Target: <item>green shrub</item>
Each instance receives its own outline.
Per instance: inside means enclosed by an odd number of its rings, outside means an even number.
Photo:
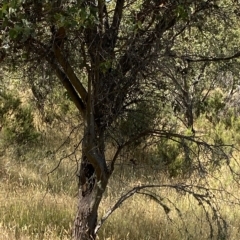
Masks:
[[[205,111],[204,111],[208,120],[212,123],[217,124],[221,119],[222,114],[220,114],[221,112],[224,108],[226,104],[225,105],[223,93],[220,91],[217,90],[213,92],[208,99],[205,106]]]
[[[33,118],[32,110],[30,106],[26,106],[22,104],[19,98],[11,94],[7,94],[3,93],[0,99],[0,121],[2,128],[2,135],[3,145],[8,145],[15,144],[24,145],[32,143],[36,141],[39,135],[35,128]]]
[[[190,148],[194,147],[192,146],[187,142],[183,140],[179,142],[170,140],[169,139],[165,139],[158,143],[157,148],[155,152],[155,157],[164,168],[169,174],[172,177],[182,176],[191,174],[192,170],[192,155],[190,149]]]

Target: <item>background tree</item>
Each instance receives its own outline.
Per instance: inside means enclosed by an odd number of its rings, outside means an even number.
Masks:
[[[226,28],[237,22],[238,4],[230,1],[199,0],[193,1],[184,0],[174,1],[138,1],[118,0],[114,2],[89,0],[75,1],[3,1],[0,10],[1,36],[0,62],[6,66],[23,70],[28,78],[34,95],[41,103],[46,98],[40,93],[44,87],[47,92],[52,90],[45,85],[52,84],[58,78],[81,114],[81,119],[84,123],[82,146],[82,156],[79,173],[79,201],[73,234],[75,239],[95,239],[98,228],[97,223],[98,207],[119,155],[124,148],[132,144],[140,144],[142,140],[149,141],[149,136],[154,141],[166,139],[177,143],[176,151],[183,152],[183,165],[182,172],[192,173],[196,171],[202,174],[208,171],[213,154],[221,156],[221,160],[230,158],[225,152],[223,144],[207,143],[207,139],[201,138],[194,126],[195,117],[199,115],[208,94],[220,77],[215,73],[219,65],[215,65],[207,71],[212,62],[229,61],[240,56],[239,52],[235,52],[234,44],[228,49],[230,39],[224,39],[221,46],[213,41],[216,29],[227,35],[224,30],[217,27],[220,21]],[[200,187],[193,190],[187,185],[173,185],[174,189],[188,192],[201,202],[208,201],[201,195],[196,195],[195,191],[208,191]],[[108,142],[114,144],[116,151],[108,163],[106,157]],[[209,76],[211,71],[212,76],[199,89],[195,80],[201,81],[201,76],[205,74]],[[41,81],[39,73],[53,75],[52,81]],[[201,161],[200,152],[206,153],[208,161]],[[137,187],[133,192],[141,191],[145,187]],[[121,131],[125,123],[129,130]],[[218,221],[220,227],[224,222]],[[174,104],[174,111],[170,108]]]

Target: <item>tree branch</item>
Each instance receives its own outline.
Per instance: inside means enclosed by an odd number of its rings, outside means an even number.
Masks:
[[[155,27],[152,32],[148,35],[149,31],[146,31],[139,36],[139,37],[134,39],[131,41],[132,43],[128,49],[127,49],[125,54],[120,58],[119,63],[119,67],[122,71],[124,76],[130,69],[134,68],[133,67],[133,64],[138,65],[138,66],[144,64],[140,61],[144,61],[147,60],[143,57],[147,54],[149,54],[149,52],[152,48],[153,47],[155,42],[162,37],[163,33],[169,29],[174,26],[176,19],[176,15],[172,9],[167,11],[166,11],[161,19],[155,26]],[[145,39],[144,39],[143,35],[146,35]],[[138,60],[136,63],[136,59]]]
[[[31,47],[32,51],[34,51],[38,53],[39,57],[45,57],[46,60],[51,66],[55,71],[57,76],[62,83],[74,103],[80,112],[84,119],[85,117],[85,105],[82,100],[79,96],[69,79],[67,75],[61,70],[55,61],[55,57],[53,53],[48,51],[46,46],[40,42],[35,39],[31,39],[31,41],[29,41],[29,46]]]
[[[85,104],[84,104],[74,88],[68,78],[64,72],[60,70],[58,66],[55,65],[57,64],[51,63],[52,68],[55,70],[57,76],[61,81],[63,85],[67,91],[70,97],[80,112],[83,118],[85,118]]]
[[[6,56],[6,52],[2,49],[0,47],[0,63],[3,62]]]
[[[66,58],[62,55],[61,50],[56,44],[54,44],[53,49],[54,49],[54,53],[57,60],[62,67],[68,77],[69,80],[80,96],[82,100],[83,103],[86,104],[87,98],[87,92],[81,82],[76,75],[74,71]]]
[[[131,144],[135,141],[141,138],[149,136],[153,136],[161,138],[162,137],[169,139],[173,141],[176,141],[176,139],[181,139],[186,140],[190,142],[192,142],[198,145],[199,146],[203,146],[211,150],[214,148],[212,147],[220,147],[220,145],[219,145],[210,144],[194,136],[183,135],[176,133],[169,132],[157,129],[151,129],[138,133],[140,134],[138,134],[127,140],[127,141],[120,145],[119,146],[115,153],[111,162],[110,161],[109,170],[111,174],[114,170],[114,166],[117,159],[123,148],[130,145]],[[222,146],[231,147],[235,147],[231,144],[227,145],[221,145]]]
[[[230,56],[224,57],[214,57],[198,56],[200,57],[195,59],[188,56],[185,56],[177,57],[183,59],[189,62],[212,62],[223,61],[227,61],[232,59],[239,58],[240,56],[240,51]]]
[[[108,210],[100,220],[95,228],[95,232],[96,234],[103,224],[115,210],[117,210],[123,203],[124,202],[131,197],[136,193],[147,195],[150,197],[149,194],[144,193],[139,191],[149,188],[169,188],[174,189],[179,192],[181,193],[182,192],[190,194],[196,200],[204,207],[203,203],[206,203],[211,209],[214,214],[216,210],[212,203],[208,200],[212,198],[209,194],[209,190],[215,191],[215,189],[210,189],[202,186],[179,183],[180,184],[157,184],[141,185],[133,187],[133,188],[121,196],[117,202]],[[165,212],[168,213],[170,210],[166,205],[161,203],[161,201],[155,197],[154,196],[154,200],[158,202],[163,207]],[[196,192],[197,189],[200,192]],[[151,197],[153,197],[152,194]],[[196,189],[195,191],[193,190]]]
[[[115,34],[114,35],[116,36],[118,34],[119,26],[121,22],[122,17],[122,13],[125,0],[117,0],[117,1],[114,12],[111,28],[111,30],[113,30]]]

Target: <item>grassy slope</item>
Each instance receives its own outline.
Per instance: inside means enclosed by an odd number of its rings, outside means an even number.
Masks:
[[[44,239],[49,240],[70,239],[72,225],[75,213],[77,200],[77,190],[75,174],[76,170],[76,161],[80,156],[80,151],[66,158],[67,152],[71,152],[72,142],[76,140],[74,135],[69,138],[68,147],[61,148],[56,155],[52,154],[51,149],[55,149],[66,137],[66,133],[59,137],[51,133],[51,139],[45,139],[41,147],[33,146],[29,149],[21,149],[17,147],[1,153],[0,158],[0,240],[21,239]],[[167,189],[162,189],[155,192],[163,198],[163,202],[172,210],[167,215],[162,207],[155,202],[140,195],[136,195],[127,201],[108,219],[99,232],[99,239],[104,240],[129,240],[186,239],[198,240],[209,239],[209,226],[202,208],[191,196]],[[152,171],[151,167],[138,165],[135,170],[128,162],[117,169],[110,182],[101,205],[102,213],[115,203],[121,194],[132,186],[148,183],[171,183],[182,179],[170,179],[166,177],[160,171]],[[219,204],[223,215],[228,220],[229,228],[229,234],[227,239],[239,239],[240,231],[240,210],[238,206],[230,203],[235,199],[228,196],[227,201],[223,201],[225,196],[219,195]],[[207,177],[212,187],[221,187],[236,195],[240,199],[239,187],[232,178],[226,167],[220,175],[211,176]],[[218,128],[219,134],[226,135],[221,137],[229,139],[231,135],[229,131],[224,131],[224,128]],[[52,173],[48,174],[58,163],[62,159],[60,167]],[[199,122],[197,127],[201,130],[201,125],[206,128],[205,122]],[[233,131],[236,140],[240,137]],[[188,179],[189,183],[197,179]],[[211,222],[215,221],[212,217]]]
[[[28,161],[10,163],[9,155],[8,158],[1,159],[0,205],[0,240],[17,239],[70,239],[71,227],[76,207],[76,185],[73,177],[64,177],[62,173],[69,176],[73,173],[73,167],[75,163],[66,160],[59,171],[49,175],[49,179],[46,178],[46,174],[56,163],[56,161],[50,162],[48,158],[32,166]],[[142,196],[136,195],[123,204],[108,220],[99,233],[99,239],[127,240],[148,239],[187,239],[187,235],[192,239],[209,239],[208,231],[209,227],[201,207],[188,195],[178,194],[174,190],[163,189],[158,192],[164,199],[163,202],[167,203],[171,211],[167,216],[162,208],[153,201]],[[145,169],[139,171],[132,169],[133,168],[126,164],[124,169],[116,171],[115,175],[112,179],[106,193],[101,206],[102,212],[107,209],[116,201],[118,196],[125,190],[131,186],[153,181],[151,172]],[[240,229],[240,213],[239,208],[226,202],[222,202],[221,206],[223,214],[227,219],[229,224],[229,235],[228,239],[239,239]],[[213,186],[224,184],[228,191],[236,193],[236,187],[233,180],[229,177],[227,169],[218,182],[212,181]],[[154,174],[154,178],[166,183],[170,181],[160,174]],[[181,216],[175,209],[181,209]],[[128,181],[129,185],[125,187],[125,181]],[[170,205],[169,200],[175,203]]]

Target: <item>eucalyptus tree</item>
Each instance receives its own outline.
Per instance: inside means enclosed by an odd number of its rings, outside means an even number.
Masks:
[[[202,43],[209,44],[209,39],[204,39],[205,30],[209,36],[215,36],[211,29],[216,27],[216,21],[234,27],[230,22],[238,19],[238,4],[233,1],[201,0],[118,0],[114,1],[94,0],[68,0],[57,1],[19,0],[7,1],[3,0],[0,4],[0,22],[1,26],[0,45],[0,63],[5,66],[18,68],[27,71],[30,80],[35,75],[42,71],[51,72],[60,81],[82,116],[79,120],[84,122],[82,146],[82,156],[79,173],[79,198],[77,214],[75,219],[73,235],[75,239],[95,239],[97,230],[98,208],[109,179],[113,172],[115,163],[124,147],[140,139],[150,136],[162,138],[180,139],[194,143],[199,146],[199,150],[209,145],[199,139],[193,128],[194,117],[192,110],[192,99],[189,93],[189,86],[185,77],[190,65],[199,62],[203,64],[197,74],[200,76],[205,62],[220,61],[225,61],[239,57],[239,53],[227,48],[228,43],[224,44],[225,51],[212,52],[210,47],[205,47],[205,56],[197,44],[191,48],[185,47],[201,35]],[[169,114],[163,111],[158,113],[157,109],[161,111],[161,106],[175,99],[181,103],[186,111],[186,128],[192,129],[192,134],[186,136],[170,125]],[[121,129],[121,122],[132,116],[129,112],[136,110],[140,104],[146,108],[153,107],[148,123],[139,125],[137,121],[132,130],[124,135],[113,129]],[[110,137],[115,143],[116,151],[111,160],[106,161],[106,143]],[[198,157],[198,166],[203,166]],[[175,88],[168,91],[172,83]],[[33,89],[37,91],[37,83]],[[142,112],[149,115],[147,110]],[[215,22],[211,23],[212,16]],[[176,185],[175,188],[184,188]],[[188,193],[193,193],[187,188]],[[159,121],[155,121],[155,116]],[[143,104],[147,102],[152,104]]]

